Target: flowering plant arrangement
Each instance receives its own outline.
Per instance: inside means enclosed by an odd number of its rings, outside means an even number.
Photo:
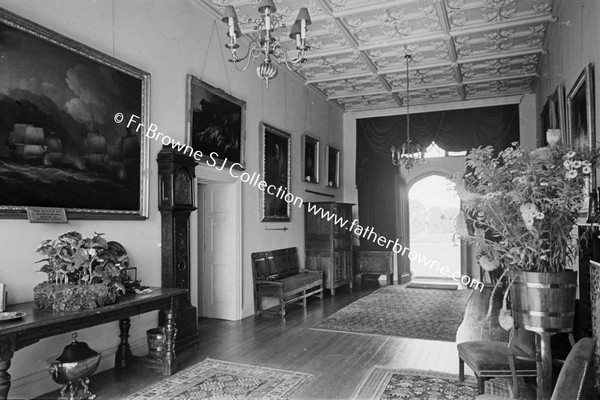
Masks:
[[[464,212],[458,223],[458,234],[467,242],[475,245],[479,263],[484,270],[504,269],[498,283],[510,269],[537,272],[557,272],[565,270],[572,264],[577,248],[571,233],[589,189],[589,178],[598,155],[593,151],[573,149],[562,145],[554,145],[529,151],[522,149],[516,142],[513,146],[501,151],[496,157],[491,146],[475,149],[467,156],[466,163],[469,172],[455,179],[457,192],[463,203]],[[502,309],[506,310],[506,294]]]
[[[102,234],[95,233],[92,238],[84,238],[80,233],[72,231],[62,234],[56,240],[48,239],[43,241],[36,251],[46,257],[37,262],[43,263],[39,271],[47,274],[47,282],[41,283],[34,288],[34,299],[38,308],[65,311],[98,307],[116,301],[117,297],[125,292],[125,287],[121,280],[121,270],[128,265],[127,255],[119,255],[112,251]]]

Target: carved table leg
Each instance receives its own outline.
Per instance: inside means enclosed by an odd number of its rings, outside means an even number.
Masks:
[[[131,358],[130,346],[128,342],[129,332],[131,324],[129,317],[124,319],[120,320],[119,325],[120,331],[120,335],[121,340],[118,347],[115,358],[115,369],[118,370],[126,367],[128,362]]]
[[[162,374],[165,376],[169,376],[175,373],[177,367],[175,351],[174,349],[175,345],[176,327],[174,319],[174,312],[170,310],[166,312],[165,333],[165,345],[166,349],[162,363]]]
[[[15,344],[14,337],[5,337],[0,340],[0,399],[7,399],[9,390],[11,385],[11,377],[8,372],[15,349]]]

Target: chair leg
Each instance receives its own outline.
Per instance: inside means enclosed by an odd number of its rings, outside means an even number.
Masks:
[[[281,318],[285,318],[285,301],[280,296],[279,301],[279,313],[281,314]]]
[[[514,357],[510,356],[508,358],[509,365],[511,372],[513,384],[513,395],[515,399],[519,399],[519,391],[518,378],[516,374],[516,370],[515,366]]]
[[[477,378],[478,390],[478,394],[484,394],[485,383],[485,379],[479,376]]]
[[[302,301],[303,308],[306,308],[307,304],[306,293],[306,291],[303,291],[303,303]]]
[[[460,357],[459,359],[459,380],[460,382],[464,382],[465,377],[464,374],[464,362]]]
[[[262,307],[262,297],[257,295],[256,297],[255,295],[255,314],[256,316],[260,316],[261,315]]]

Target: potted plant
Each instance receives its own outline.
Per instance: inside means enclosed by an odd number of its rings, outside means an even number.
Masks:
[[[572,331],[577,279],[577,273],[570,268],[578,249],[578,244],[571,234],[589,190],[589,180],[597,155],[595,151],[582,149],[576,151],[564,145],[554,145],[527,151],[514,142],[512,147],[505,149],[496,155],[491,146],[471,150],[466,161],[468,172],[456,180],[456,188],[464,206],[463,220],[459,220],[459,235],[469,243],[474,244],[480,266],[485,270],[491,271],[500,268],[502,273],[493,290],[487,317],[491,315],[493,296],[504,277],[509,284],[514,315],[507,306],[508,289],[505,294],[499,316],[500,325],[507,330],[513,326],[514,318],[518,318],[519,325],[534,331]]]
[[[34,300],[38,308],[57,311],[70,311],[94,308],[114,303],[125,291],[125,287],[121,281],[121,269],[127,264],[127,255],[118,255],[110,249],[102,235],[97,233],[92,238],[83,238],[80,233],[72,231],[62,234],[55,240],[50,239],[44,240],[36,251],[46,257],[37,262],[44,263],[39,271],[47,274],[47,281],[39,284],[34,288]]]

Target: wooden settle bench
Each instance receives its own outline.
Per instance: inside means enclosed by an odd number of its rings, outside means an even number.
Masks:
[[[322,300],[323,296],[323,276],[321,271],[311,271],[300,268],[297,249],[293,247],[277,250],[256,252],[251,254],[254,285],[255,312],[258,316],[262,311],[275,312],[285,318],[285,305],[297,301],[302,301],[302,305],[306,308],[306,298],[317,294]],[[279,299],[279,308],[262,309],[262,301],[263,297],[274,297]]]

